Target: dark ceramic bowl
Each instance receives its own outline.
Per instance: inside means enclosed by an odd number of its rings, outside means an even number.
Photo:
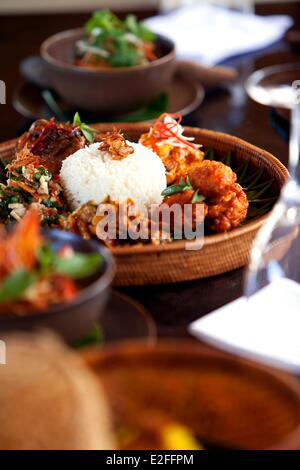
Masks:
[[[71,245],[76,252],[87,253],[99,252],[103,258],[103,262],[98,272],[88,279],[84,281],[84,286],[75,300],[67,304],[59,305],[50,308],[42,312],[33,312],[30,314],[22,317],[16,316],[0,316],[0,334],[18,330],[29,331],[37,329],[49,329],[54,330],[58,333],[70,344],[82,339],[89,332],[104,310],[109,295],[110,285],[112,281],[114,273],[114,262],[112,256],[108,250],[95,241],[85,240],[74,234],[57,230],[45,230],[45,234],[47,238],[51,243],[55,251],[66,244]]]
[[[175,52],[173,42],[162,36],[157,36],[157,43],[163,55],[153,62],[147,65],[99,70],[87,69],[73,64],[76,42],[84,37],[84,30],[81,28],[68,30],[54,35],[44,41],[41,46],[41,55],[48,65],[50,82],[51,86],[68,102],[77,108],[101,112],[126,112],[140,107],[150,102],[163,92],[167,91],[175,70]]]

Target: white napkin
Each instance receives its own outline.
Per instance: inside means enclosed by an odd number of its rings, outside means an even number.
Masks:
[[[167,36],[175,42],[178,56],[185,59],[194,59],[208,65],[214,65],[232,56],[254,51],[268,46],[280,39],[294,21],[288,16],[278,15],[265,17],[233,11],[207,4],[200,4],[182,8],[171,13],[150,18],[146,22],[147,26],[157,33]]]
[[[288,279],[278,279],[254,295],[248,300],[243,297],[192,323],[189,328],[190,333],[204,341],[227,351],[255,359],[270,365],[289,370],[295,373],[300,373],[300,284]]]

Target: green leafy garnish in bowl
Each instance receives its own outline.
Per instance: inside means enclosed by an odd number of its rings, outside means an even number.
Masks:
[[[76,55],[75,64],[84,67],[100,68],[119,67],[128,67],[142,65],[151,62],[157,58],[157,53],[155,43],[156,36],[142,23],[137,21],[135,15],[128,15],[123,22],[113,13],[109,10],[105,9],[95,12],[85,25],[85,37],[76,43]]]
[[[0,235],[0,314],[10,313],[24,315],[28,312],[43,310],[57,304],[62,304],[72,301],[77,295],[82,287],[77,281],[89,278],[98,272],[103,262],[102,256],[99,252],[83,253],[75,252],[71,245],[67,243],[62,245],[60,249],[54,250],[51,244],[43,235],[40,230],[39,214],[31,208],[11,232],[2,231]]]

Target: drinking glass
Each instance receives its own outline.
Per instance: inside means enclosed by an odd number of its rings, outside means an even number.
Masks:
[[[253,245],[245,281],[245,295],[249,297],[266,287],[275,282],[279,289],[283,288],[281,293],[288,296],[286,287],[296,293],[297,302],[300,306],[300,173],[300,89],[300,64],[287,64],[267,68],[256,72],[250,76],[246,84],[247,91],[252,99],[263,105],[289,109],[291,113],[291,123],[289,153],[289,178],[282,190],[280,198],[267,220],[258,233]]]

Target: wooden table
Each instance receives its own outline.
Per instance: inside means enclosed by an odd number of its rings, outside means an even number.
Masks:
[[[241,295],[243,282],[243,270],[238,270],[227,274],[203,280],[172,285],[151,286],[142,288],[128,288],[123,291],[140,301],[152,314],[157,323],[160,335],[183,337],[187,335],[185,326],[198,317],[204,315]],[[0,55],[1,59],[0,78],[7,83],[7,104],[0,106],[0,141],[16,136],[23,120],[13,109],[11,102],[13,92],[21,81],[18,69],[19,62],[28,55],[37,53],[42,40],[55,32],[82,24],[89,15],[80,14],[57,15],[18,17],[0,17]],[[241,85],[236,85],[234,94],[221,90],[215,90],[209,93],[200,109],[188,119],[188,123],[233,134],[269,151],[285,163],[287,162],[288,147],[286,142],[278,135],[272,127],[269,110],[251,101],[241,92]],[[234,65],[240,67],[245,76],[253,70],[269,65],[300,60],[300,53],[292,50],[288,44],[281,40],[268,49],[234,61]],[[266,4],[259,7],[258,12],[262,14],[288,14],[294,17],[300,28],[300,2],[294,3],[284,2],[280,4]]]

